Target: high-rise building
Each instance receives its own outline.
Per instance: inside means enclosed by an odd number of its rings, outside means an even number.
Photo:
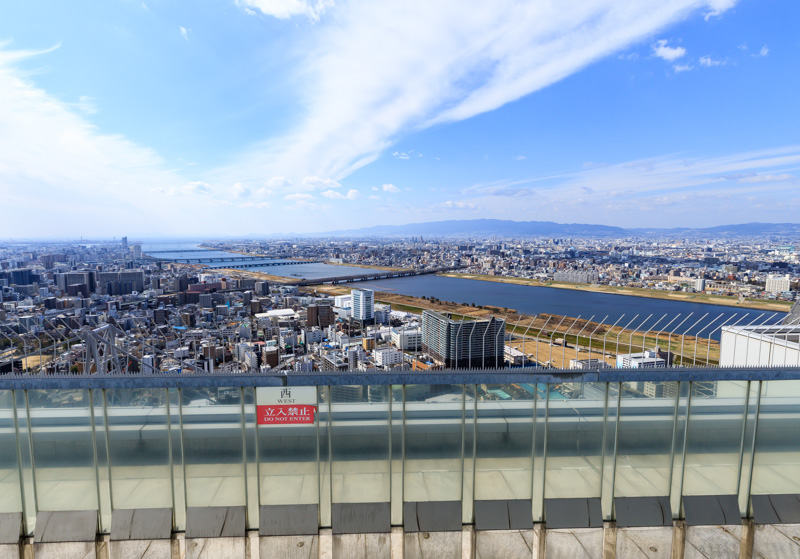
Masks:
[[[467,368],[504,367],[505,332],[505,321],[501,319],[455,321],[450,317],[434,311],[424,310],[422,316],[422,349],[448,368]]]
[[[352,299],[352,306],[353,318],[356,320],[367,323],[371,323],[374,319],[374,291],[366,289],[355,289],[351,291]]]

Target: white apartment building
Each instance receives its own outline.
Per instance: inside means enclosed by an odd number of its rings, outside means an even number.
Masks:
[[[419,328],[415,328],[411,329],[391,329],[391,343],[400,350],[413,351],[417,351],[421,348],[422,342],[422,334]]]
[[[403,352],[394,348],[383,348],[374,350],[373,354],[376,365],[380,367],[390,366],[403,363]]]
[[[370,321],[374,319],[374,291],[366,289],[356,289],[351,291],[352,299],[352,305],[353,319],[361,321]]]
[[[767,276],[765,291],[768,293],[777,295],[790,290],[790,275],[773,275],[771,274]]]

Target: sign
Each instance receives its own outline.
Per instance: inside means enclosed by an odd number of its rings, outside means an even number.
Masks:
[[[315,387],[260,387],[256,388],[257,425],[284,424],[314,424],[317,408],[316,403],[317,393]]]

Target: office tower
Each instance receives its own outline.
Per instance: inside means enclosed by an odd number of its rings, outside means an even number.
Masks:
[[[364,289],[356,289],[351,291],[352,299],[353,318],[356,320],[367,323],[371,323],[374,318],[374,293],[372,290]]]
[[[448,316],[426,309],[422,315],[422,349],[448,368],[469,368],[502,367],[504,363],[505,321],[500,319],[455,321]]]
[[[127,249],[128,247],[128,240],[127,236],[125,236],[121,238],[121,245],[123,249]]]

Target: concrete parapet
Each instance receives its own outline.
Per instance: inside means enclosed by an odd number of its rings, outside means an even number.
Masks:
[[[369,533],[365,534],[333,534],[333,559],[391,559],[391,539],[389,533]]]
[[[644,527],[628,527],[624,528],[617,528],[616,553],[616,559],[671,559],[674,528],[662,527],[649,528]]]
[[[169,539],[114,540],[107,536],[97,536],[94,541],[33,542],[31,538],[23,538],[14,543],[0,544],[0,559],[285,559],[402,559],[488,559],[492,558],[515,559],[654,559],[765,558],[800,557],[800,524],[753,524],[748,522],[738,525],[687,526],[681,521],[676,521],[673,527],[621,527],[608,523],[602,528],[562,528],[548,530],[545,525],[537,524],[530,530],[476,530],[470,525],[463,526],[461,531],[441,532],[405,532],[402,527],[392,528],[391,533],[335,534],[329,529],[322,529],[315,535],[259,536],[257,531],[249,531],[244,536],[209,538],[185,538],[185,533],[173,533]]]
[[[546,559],[600,559],[603,555],[603,548],[604,530],[600,528],[578,528],[570,529],[563,528],[545,531],[546,545]]]
[[[537,556],[535,549],[533,529],[529,530],[497,530],[475,531],[475,551],[474,558],[479,559],[489,559],[495,557],[501,557],[511,559],[530,559]]]
[[[410,533],[406,532],[403,536],[404,557],[407,559],[462,559],[462,541],[463,537],[461,531],[455,532],[418,532]]]
[[[752,558],[762,558],[800,557],[800,524],[767,524],[765,525],[754,525]]]
[[[316,559],[320,556],[319,541],[319,536],[313,535],[296,535],[294,536],[263,536],[259,538],[259,559]]]
[[[683,559],[707,559],[711,557],[726,557],[735,558],[740,556],[742,533],[742,525],[734,525],[698,526],[687,526],[685,534],[685,545]]]

